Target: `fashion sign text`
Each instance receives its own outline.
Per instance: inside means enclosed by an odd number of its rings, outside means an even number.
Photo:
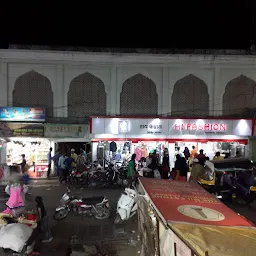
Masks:
[[[175,124],[173,128],[175,129],[173,130],[187,130],[204,131],[226,131],[227,129],[227,125],[223,123],[217,124],[218,123],[212,124],[208,123],[204,124],[188,123],[186,124]]]

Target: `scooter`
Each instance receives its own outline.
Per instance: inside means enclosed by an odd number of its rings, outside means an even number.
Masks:
[[[138,206],[137,204],[139,195],[138,194],[135,188],[134,189],[130,188],[126,188],[119,198],[117,205],[117,211],[116,216],[114,222],[115,224],[119,224],[126,220],[130,219],[133,216],[137,213]]]

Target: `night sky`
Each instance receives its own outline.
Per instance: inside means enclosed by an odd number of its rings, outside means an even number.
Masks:
[[[0,47],[7,48],[9,44],[67,45],[77,46],[123,48],[198,48],[205,49],[230,48],[248,49],[256,40],[256,0],[233,0],[197,1],[182,0],[165,2],[159,4],[155,1],[142,4],[127,2],[107,3],[103,4],[95,2],[94,6],[89,6],[86,1],[74,1],[62,2],[58,5],[52,3],[46,7],[36,3],[32,6],[24,6],[23,1],[19,4],[7,4],[5,10],[5,21],[1,34]]]

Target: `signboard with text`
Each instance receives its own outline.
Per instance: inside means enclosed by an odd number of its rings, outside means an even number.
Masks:
[[[236,120],[214,119],[161,119],[157,118],[153,119],[117,118],[92,118],[91,127],[93,134],[111,134],[116,135],[120,134],[133,135],[143,135],[147,134],[152,135],[178,136],[183,135],[192,135],[203,136],[209,134],[227,135],[246,136],[252,136],[252,120],[248,120],[240,119]]]
[[[9,121],[32,122],[30,121],[39,122],[45,122],[45,110],[42,108],[38,108],[20,107],[0,107],[0,121]]]
[[[158,210],[167,222],[176,222],[220,226],[253,226],[250,222],[238,215],[212,195],[210,194],[199,185],[193,182],[183,182],[166,180],[162,180],[143,178],[139,178],[145,190]]]
[[[45,137],[50,138],[83,138],[87,135],[88,137],[89,130],[89,126],[87,125],[80,125],[62,124],[45,124]]]
[[[44,128],[43,124],[39,124],[23,123],[4,123],[0,124],[0,136],[3,137],[43,137],[44,135]]]

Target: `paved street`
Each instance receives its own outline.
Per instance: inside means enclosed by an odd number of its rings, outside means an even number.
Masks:
[[[65,220],[57,222],[52,218],[55,208],[59,205],[59,201],[66,188],[60,185],[61,186],[54,184],[46,186],[39,186],[31,188],[34,196],[39,195],[43,196],[44,200],[50,219],[54,240],[50,243],[43,244],[42,251],[42,255],[49,255],[61,256],[65,255],[69,243],[69,239],[73,236],[78,236],[79,242],[84,243],[98,244],[99,242],[103,242],[103,246],[118,245],[118,254],[116,251],[116,246],[112,246],[112,251],[111,255],[118,255],[122,256],[131,255],[136,255],[138,250],[135,245],[131,245],[138,235],[135,232],[137,228],[137,221],[136,217],[122,225],[115,227],[113,223],[113,218],[115,214],[116,203],[122,189],[108,190],[92,189],[75,189],[71,190],[73,194],[86,197],[106,195],[110,202],[112,210],[111,219],[101,221],[90,218],[82,218],[78,216],[68,216]],[[33,209],[34,205],[33,199],[27,203],[27,209]],[[5,207],[3,199],[0,203],[0,211],[2,211]],[[2,185],[0,188],[3,192],[4,187]],[[4,196],[2,192],[0,196]]]
[[[71,189],[72,193],[78,196],[82,196],[86,197],[95,196],[106,195],[110,201],[112,209],[111,219],[102,221],[89,218],[83,218],[76,216],[68,216],[65,220],[57,222],[53,220],[52,216],[56,207],[59,203],[60,198],[67,188],[63,185],[59,185],[53,181],[48,185],[43,182],[33,182],[34,187],[32,188],[33,196],[39,195],[43,196],[50,220],[50,224],[52,228],[54,239],[51,243],[43,244],[42,251],[42,255],[55,256],[61,256],[65,255],[68,247],[70,238],[74,235],[78,237],[79,242],[96,245],[100,242],[103,247],[111,248],[111,255],[126,256],[136,255],[138,251],[138,242],[134,243],[138,234],[134,233],[137,229],[137,221],[136,217],[120,226],[115,227],[113,223],[113,218],[115,213],[116,203],[122,189],[107,189],[103,190],[97,189]],[[237,205],[227,205],[256,224],[256,204],[249,206],[245,204],[241,204]],[[4,193],[4,186],[0,186],[0,212],[5,208],[4,204],[8,197]],[[27,202],[27,209],[33,209],[35,201],[31,200]]]

